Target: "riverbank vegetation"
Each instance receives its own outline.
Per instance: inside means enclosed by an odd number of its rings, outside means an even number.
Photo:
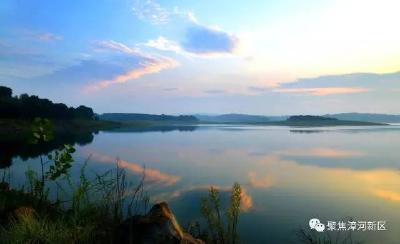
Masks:
[[[86,166],[90,159],[89,157],[81,168],[79,177],[76,181],[71,177],[70,172],[74,159],[72,155],[76,149],[70,145],[65,145],[47,154],[39,155],[40,171],[35,171],[28,167],[25,173],[25,184],[15,189],[10,185],[11,175],[9,171],[3,169],[0,181],[0,229],[1,243],[118,243],[120,230],[126,220],[138,218],[134,216],[145,216],[148,210],[150,200],[145,188],[146,171],[144,170],[141,178],[136,182],[128,182],[125,169],[121,167],[117,159],[115,167],[101,174],[95,173],[94,177],[87,177]],[[235,184],[232,190],[231,203],[226,212],[227,222],[223,221],[221,215],[221,208],[218,196],[218,191],[214,188],[210,188],[210,199],[205,198],[202,205],[202,211],[208,223],[207,227],[198,232],[196,238],[204,238],[209,243],[238,243],[237,227],[240,205],[240,197],[241,189],[239,184]],[[32,125],[31,141],[32,145],[41,144],[53,140],[54,136],[53,124],[49,120],[36,118]]]
[[[68,172],[74,161],[72,154],[75,150],[71,145],[65,145],[47,155],[39,155],[40,173],[28,168],[25,173],[26,182],[21,188],[11,189],[7,175],[7,170],[3,170],[3,176],[0,185],[0,211],[1,221],[0,234],[3,243],[113,243],[114,233],[115,228],[123,221],[124,217],[131,216],[147,211],[148,198],[144,190],[144,174],[138,183],[134,184],[126,180],[125,170],[119,166],[119,161],[116,162],[116,167],[101,174],[96,174],[93,179],[88,178],[85,169],[87,161],[81,169],[79,178],[75,183]],[[32,129],[32,144],[39,144],[53,139],[52,125],[48,119],[36,119]],[[49,196],[51,186],[56,195],[55,199]]]

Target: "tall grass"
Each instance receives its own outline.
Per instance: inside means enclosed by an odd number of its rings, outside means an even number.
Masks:
[[[118,160],[115,168],[108,171],[101,175],[97,175],[93,180],[89,180],[86,174],[87,161],[81,169],[79,180],[74,182],[68,173],[64,179],[55,181],[63,196],[52,201],[48,198],[48,194],[38,194],[33,184],[24,191],[20,190],[0,190],[0,195],[5,195],[6,201],[5,205],[15,205],[15,207],[5,206],[4,209],[17,209],[10,214],[8,223],[0,228],[1,243],[55,243],[54,240],[60,243],[112,243],[114,230],[126,217],[141,214],[147,210],[149,199],[144,189],[145,171],[137,185],[129,184],[126,178],[126,173],[124,169],[119,167]],[[19,207],[30,209],[32,214],[26,216],[17,214]],[[12,200],[11,198],[21,198],[29,195],[33,201]],[[61,180],[67,181],[66,186],[61,186]],[[27,177],[31,177],[32,170],[28,170]],[[49,189],[45,187],[44,191],[48,193]],[[1,185],[9,185],[4,181]],[[46,197],[40,200],[41,196]],[[16,205],[15,202],[22,202]]]
[[[207,229],[203,231],[205,232],[200,234],[203,239],[210,243],[233,244],[238,243],[239,237],[237,232],[237,228],[239,219],[240,211],[240,205],[242,189],[239,183],[234,183],[234,184],[231,190],[231,194],[229,204],[225,211],[225,219],[223,216],[223,210],[221,206],[221,202],[218,189],[214,187],[210,187],[209,194],[207,198],[202,199],[201,207],[201,211],[207,223]],[[198,233],[201,233],[200,228],[197,223],[196,227],[198,228]]]
[[[75,150],[71,145],[67,145],[46,156],[40,156],[40,173],[28,168],[25,174],[27,184],[18,189],[9,189],[9,181],[4,170],[0,185],[0,215],[8,218],[0,227],[1,243],[112,243],[116,227],[127,217],[147,211],[149,199],[145,190],[145,169],[137,185],[127,181],[125,168],[121,168],[117,158],[115,168],[109,170],[102,174],[95,174],[94,179],[89,179],[86,168],[90,158],[86,160],[81,168],[78,180],[73,180],[69,171],[74,161],[72,154]],[[37,120],[33,134],[36,139],[35,144],[50,138],[51,133],[46,130],[51,128],[47,120]],[[50,183],[56,186],[57,195],[56,199],[49,199]]]

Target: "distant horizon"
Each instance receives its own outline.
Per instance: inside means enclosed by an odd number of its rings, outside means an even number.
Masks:
[[[102,113],[96,113],[99,114],[140,114],[161,115],[168,115],[179,116],[179,115],[208,116],[230,115],[244,115],[255,116],[276,117],[292,116],[301,115],[322,116],[327,115],[348,114],[359,114],[380,115],[400,116],[400,114],[394,114],[382,113],[376,112],[378,113],[360,112],[340,112],[336,113],[314,114],[305,113],[295,114],[297,113],[289,114],[280,114],[276,115],[272,114],[262,114],[240,113],[229,113],[231,112],[225,113],[185,113],[181,114],[163,113],[152,113],[132,112],[106,112]]]
[[[296,113],[274,114],[270,114],[266,113],[262,114],[245,112],[221,112],[217,113],[205,112],[178,113],[158,112],[138,112],[134,111],[120,112],[111,111],[105,112],[98,112],[94,108],[94,112],[98,114],[116,113],[127,114],[148,114],[161,115],[161,114],[178,116],[179,115],[198,115],[213,116],[231,114],[249,115],[262,116],[274,116],[278,117],[281,116],[304,115],[314,115],[319,116],[333,114],[352,114],[350,113],[359,114],[366,114],[389,115],[400,115],[400,113],[373,112],[354,111],[348,112],[336,112],[314,113],[309,113],[305,112],[301,113]],[[15,94],[14,89],[10,87],[13,91],[13,96],[19,96],[23,94],[33,95],[42,98],[50,99],[48,97],[42,96],[35,94],[31,94],[24,92],[18,93],[20,94]],[[80,105],[86,105],[88,104],[75,103],[74,105],[66,104],[68,106],[72,106],[76,107]],[[54,102],[60,102],[62,101],[52,100]]]

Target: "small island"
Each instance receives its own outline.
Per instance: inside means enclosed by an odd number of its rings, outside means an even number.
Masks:
[[[360,121],[355,121],[341,120],[334,118],[326,117],[322,116],[302,115],[297,115],[295,116],[291,116],[285,120],[284,121],[280,121],[268,122],[266,124],[274,125],[287,126],[308,126],[312,127],[319,126],[365,126],[382,125],[386,125],[388,124]]]

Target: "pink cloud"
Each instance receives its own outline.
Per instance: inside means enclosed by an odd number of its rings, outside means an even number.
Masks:
[[[95,90],[108,87],[109,85],[124,83],[130,80],[134,80],[139,78],[145,75],[151,74],[158,73],[164,70],[176,67],[180,64],[173,59],[168,57],[162,56],[154,56],[143,53],[137,48],[133,47],[129,47],[126,45],[118,42],[112,41],[102,41],[96,42],[95,48],[99,51],[103,51],[118,52],[128,55],[136,56],[141,60],[138,66],[130,69],[124,73],[116,76],[114,78],[105,80],[98,81],[96,84],[88,86],[86,90]]]
[[[134,80],[148,74],[158,73],[163,70],[173,68],[178,66],[178,64],[175,60],[168,58],[158,59],[148,60],[142,63],[139,67],[132,69],[125,73],[117,76],[112,79],[107,80],[103,80],[94,85],[89,87],[90,90],[94,90],[104,88],[114,84],[124,83],[130,80]]]
[[[98,41],[94,43],[95,47],[96,50],[101,51],[116,51],[128,54],[140,54],[140,50],[137,48],[128,47],[128,46],[122,43],[111,40],[106,40],[108,41]]]
[[[307,94],[317,96],[323,96],[337,94],[347,94],[360,93],[364,93],[370,91],[370,89],[359,87],[324,87],[320,88],[285,88],[273,90],[276,92],[289,93],[294,93]]]

